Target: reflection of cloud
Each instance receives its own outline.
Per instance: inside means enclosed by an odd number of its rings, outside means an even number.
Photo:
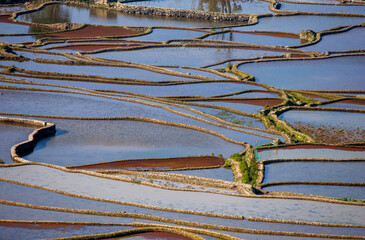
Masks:
[[[94,17],[108,19],[116,19],[117,17],[117,12],[113,11],[109,11],[104,9],[96,8],[90,8],[89,13],[89,15]]]

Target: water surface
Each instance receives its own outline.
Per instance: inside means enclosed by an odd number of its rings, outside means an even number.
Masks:
[[[365,20],[364,18],[354,17],[348,17],[326,16],[312,16],[301,15],[297,16],[284,16],[270,17],[260,18],[258,24],[249,26],[234,28],[234,30],[239,30],[246,31],[251,30],[272,31],[291,32],[295,33],[299,33],[303,30],[311,29],[314,31],[319,31],[329,29],[334,27],[341,26],[351,25],[363,23]]]
[[[365,169],[365,163],[361,162],[355,163],[357,162],[285,162],[283,163],[278,163],[265,165],[265,176],[264,181],[265,183],[270,182],[297,181],[331,182],[365,182],[365,177],[362,173]]]
[[[241,151],[243,147],[238,145],[227,142],[217,137],[204,133],[187,129],[142,122],[126,121],[76,121],[56,120],[57,132],[56,136],[40,141],[32,154],[25,157],[29,160],[38,162],[47,162],[58,165],[67,166],[103,162],[123,159],[156,158],[175,157],[193,155],[209,155],[213,153],[216,155],[222,154],[227,157],[234,152]]]
[[[7,124],[0,123],[0,139],[2,139],[0,142],[0,163],[2,159],[6,164],[14,163],[11,158],[10,155],[10,150],[12,146],[19,143],[27,140],[28,139],[28,135],[34,131],[34,128],[19,126]]]
[[[319,195],[340,198],[344,197],[348,198],[357,199],[365,199],[365,187],[352,187],[336,186],[314,185],[280,185],[282,186],[277,186],[265,187],[264,190],[272,191],[293,192],[298,193],[302,193],[308,195]]]
[[[325,59],[306,61],[302,60],[298,61],[285,61],[265,62],[245,64],[239,66],[239,70],[247,72],[255,76],[256,81],[264,83],[273,86],[277,88],[292,89],[321,90],[365,90],[365,86],[363,83],[363,77],[365,74],[365,68],[363,67],[365,63],[365,56],[352,56],[350,57],[341,57]]]
[[[227,23],[197,20],[182,18],[170,18],[142,15],[124,14],[119,12],[98,8],[89,8],[78,6],[70,6],[56,4],[52,5],[45,6],[41,11],[39,11],[18,16],[18,20],[19,20],[37,23],[49,23],[70,22],[92,24],[103,25],[126,26],[143,26],[147,27],[152,26],[162,26],[185,27],[217,27],[226,25]]]
[[[289,111],[280,116],[287,121],[292,124],[296,122],[302,122],[300,123],[310,124],[314,126],[318,126],[322,124],[326,126],[332,126],[338,128],[351,129],[349,130],[364,129],[365,127],[365,115],[361,113],[354,113],[319,111]],[[356,119],[356,121],[353,120]]]
[[[365,44],[363,40],[365,37],[365,28],[354,28],[349,31],[341,33],[328,35],[323,36],[320,42],[310,46],[302,48],[303,50],[323,52],[328,50],[333,51],[343,51],[361,49],[365,49]]]
[[[164,47],[166,48],[153,48],[133,51],[111,52],[107,52],[88,55],[90,56],[118,60],[157,65],[165,65],[188,66],[201,67],[206,65],[213,64],[230,59],[238,58],[239,59],[267,55],[278,55],[283,53],[281,52],[276,52],[261,50],[229,48],[210,48],[188,47],[177,47],[171,48]]]
[[[129,2],[128,4],[132,5],[153,7],[157,7],[177,9],[183,9],[203,11],[210,12],[229,13],[250,14],[259,14],[272,13],[269,9],[269,4],[265,2],[257,0],[251,1],[237,0],[239,1],[232,1],[202,0],[197,1],[191,0],[187,1],[175,0],[151,0],[147,1],[141,1]]]
[[[318,202],[290,200],[276,199],[265,199],[245,198],[206,193],[170,191],[161,189],[153,188],[136,184],[91,177],[86,175],[65,173],[57,170],[39,166],[24,166],[20,167],[7,169],[0,169],[1,175],[5,178],[25,182],[57,189],[65,191],[99,197],[145,203],[152,205],[186,209],[224,213],[248,216],[289,219],[294,220],[319,221],[341,223],[346,223],[361,224],[365,221],[362,207],[330,204]],[[99,221],[92,215],[93,221]],[[44,179],[50,180],[44,183]]]

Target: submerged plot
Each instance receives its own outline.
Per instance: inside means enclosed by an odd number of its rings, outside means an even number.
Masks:
[[[29,183],[70,192],[105,198],[123,200],[159,206],[166,206],[175,208],[195,210],[219,213],[224,213],[247,216],[288,219],[294,220],[317,221],[340,223],[346,223],[361,224],[365,221],[361,206],[353,206],[330,204],[318,202],[276,199],[262,199],[235,197],[208,193],[172,191],[154,188],[136,184],[91,177],[86,175],[73,173],[66,173],[53,169],[37,166],[23,166],[18,168],[0,169],[1,175],[5,178]],[[51,179],[52,181],[45,182],[44,179]],[[98,221],[92,215],[93,221]]]
[[[261,14],[270,13],[269,4],[265,2],[257,0],[249,1],[239,0],[231,3],[230,1],[219,1],[215,0],[199,1],[190,0],[186,1],[172,0],[165,0],[161,1],[157,0],[151,0],[147,1],[131,1],[127,3],[131,5],[153,7],[169,8],[176,9],[183,9],[203,11],[210,12],[229,13],[250,14]]]
[[[199,67],[231,59],[239,59],[267,55],[277,55],[283,53],[256,49],[232,48],[208,48],[186,47],[179,47],[169,48],[164,48],[153,48],[133,51],[113,52],[107,52],[89,55],[89,56],[118,60],[128,61],[146,64],[163,65],[191,66]]]
[[[150,123],[134,121],[87,121],[59,120],[54,119],[58,130],[55,137],[48,138],[38,143],[33,153],[26,157],[28,160],[33,161],[47,162],[58,165],[67,166],[94,163],[123,159],[150,158],[161,158],[194,155],[211,155],[211,154],[229,156],[234,152],[242,151],[243,146],[238,145],[227,142],[217,137],[197,131],[181,128]]]
[[[365,199],[365,187],[355,187],[341,186],[319,185],[281,185],[279,186],[275,186],[265,187],[262,189],[269,191],[291,192],[298,193],[302,193],[308,195],[319,195],[340,198],[344,197],[348,198],[357,199]]]
[[[27,140],[28,139],[28,135],[34,131],[34,129],[33,128],[16,125],[5,124],[0,122],[0,139],[2,139],[0,142],[0,164],[2,163],[6,163],[8,164],[13,163],[10,156],[10,150],[12,146],[19,143]]]
[[[247,72],[255,76],[256,81],[270,85],[277,88],[292,89],[323,90],[365,90],[365,86],[363,83],[363,77],[365,74],[365,68],[363,67],[365,63],[365,56],[352,56],[350,57],[340,57],[325,59],[306,61],[305,60],[264,62],[245,64],[239,66],[239,70]]]
[[[280,36],[275,36],[275,34],[265,34],[245,32],[228,32],[230,33],[225,33],[212,35],[205,39],[219,40],[239,42],[244,43],[259,44],[263,45],[286,46],[292,46],[301,44],[300,40],[299,38],[294,36],[294,35],[281,36],[278,34],[276,34]],[[235,29],[234,27],[233,30]]]
[[[354,6],[348,5],[350,6],[336,5],[332,6],[326,5],[316,5],[304,4],[286,3],[282,3],[280,10],[295,11],[307,12],[334,13],[344,13],[361,14],[365,14],[365,7],[363,6]]]
[[[358,130],[365,129],[365,115],[361,113],[330,112],[326,111],[325,112],[321,111],[291,111],[284,113],[281,117],[290,123],[296,123],[300,122],[306,124],[310,124],[314,126],[318,126],[323,125],[332,126],[338,128],[353,130],[360,129]]]
[[[278,163],[265,165],[265,176],[264,181],[265,183],[274,182],[296,181],[319,182],[349,182],[347,183],[355,182],[353,183],[365,182],[365,177],[362,173],[365,169],[365,162],[287,162],[283,163]]]
[[[172,39],[186,39],[195,38],[200,36],[204,34],[205,32],[196,31],[192,31],[179,29],[153,29],[151,33],[141,36],[128,38],[131,40],[148,41],[164,41]]]
[[[21,15],[17,18],[18,20],[39,23],[47,23],[70,22],[90,24],[103,25],[126,26],[143,26],[147,27],[152,26],[161,26],[184,27],[217,27],[226,25],[227,23],[199,20],[188,19],[184,18],[170,18],[153,16],[143,15],[124,14],[114,10],[110,10],[99,8],[91,8],[79,6],[68,6],[61,4],[52,4],[44,7],[42,10]]]
[[[280,16],[260,18],[258,24],[254,25],[234,28],[234,30],[248,31],[249,30],[274,31],[286,32],[299,33],[303,30],[311,29],[314,31],[319,31],[328,29],[340,26],[359,24],[364,22],[364,18],[356,17],[350,17],[328,16],[312,16],[298,15],[296,16]]]
[[[13,238],[27,240],[50,238],[59,238],[70,237],[80,235],[100,234],[124,230],[130,227],[116,226],[95,226],[77,225],[55,224],[37,224],[7,223],[9,224],[0,223],[0,230],[2,233],[2,238],[7,239],[11,239]]]
[[[320,42],[310,46],[302,48],[303,50],[323,52],[330,50],[331,51],[343,51],[361,49],[365,49],[365,44],[363,40],[365,37],[365,28],[361,27],[357,27],[359,28],[354,28],[348,31],[340,33],[327,35],[323,36]]]
[[[304,145],[303,147],[293,147],[288,149],[282,148],[284,149],[263,150],[258,152],[259,158],[260,160],[271,159],[287,159],[310,158],[315,158],[336,159],[362,158],[363,158],[365,153],[364,151],[353,148],[336,149],[336,148],[331,149],[330,147],[324,147],[308,146],[308,147]]]
[[[16,67],[23,68],[26,70],[40,71],[42,72],[67,73],[89,75],[93,75],[106,77],[117,78],[138,79],[150,81],[178,80],[193,80],[190,78],[186,78],[158,73],[136,68],[115,67],[97,66],[89,66],[50,64],[37,63],[32,61],[19,62],[5,61],[0,61],[0,65],[1,64],[9,66],[15,65]]]

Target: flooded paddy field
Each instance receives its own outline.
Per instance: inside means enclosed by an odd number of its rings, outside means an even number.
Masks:
[[[365,239],[364,142],[364,51],[363,42],[365,15],[363,4],[321,0],[312,1],[271,3],[262,1],[163,1],[110,2],[106,4],[78,1],[62,3],[39,1],[23,4],[0,6],[0,130],[0,239],[48,239],[90,236],[97,239]]]
[[[270,13],[269,6],[268,8],[268,3],[261,1],[253,1],[249,2],[241,1],[237,1],[233,6],[229,3],[222,3],[215,1],[209,0],[205,2],[195,1],[182,1],[175,0],[171,1],[131,1],[127,4],[141,6],[155,7],[168,8],[181,9],[196,10],[210,12],[232,13],[251,14],[261,14]]]
[[[239,69],[254,75],[256,80],[256,81],[271,85],[277,88],[316,90],[364,90],[364,86],[362,83],[362,76],[364,73],[364,68],[362,67],[365,62],[365,56],[354,56],[352,57],[347,57],[324,59],[309,61],[293,61],[271,62],[264,62],[245,64],[241,65]],[[350,78],[350,81],[345,81],[346,78]],[[295,72],[295,76],[291,75]]]

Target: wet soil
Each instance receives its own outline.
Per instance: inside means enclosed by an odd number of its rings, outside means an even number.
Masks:
[[[105,37],[112,36],[114,37],[119,36],[123,36],[138,35],[142,33],[138,31],[136,31],[122,27],[102,26],[96,26],[88,25],[83,28],[78,30],[77,30],[51,34],[51,36],[63,37],[72,38],[82,38],[101,37]]]
[[[274,149],[320,149],[322,148],[339,150],[352,151],[365,151],[365,149],[356,148],[337,146],[331,146],[320,144],[304,144],[306,145],[302,145],[288,146],[277,147]],[[267,150],[274,150],[272,149],[258,149],[258,152],[261,152]]]
[[[254,35],[258,35],[269,36],[285,38],[299,39],[299,36],[295,34],[286,33],[272,32],[260,32],[244,31],[233,31],[231,32],[242,33]]]
[[[173,158],[157,159],[125,160],[110,162],[77,166],[67,167],[70,169],[118,169],[122,168],[135,169],[169,169],[194,168],[205,168],[210,167],[223,166],[225,162],[222,158],[218,157],[206,156],[198,156],[196,157],[181,157]]]

